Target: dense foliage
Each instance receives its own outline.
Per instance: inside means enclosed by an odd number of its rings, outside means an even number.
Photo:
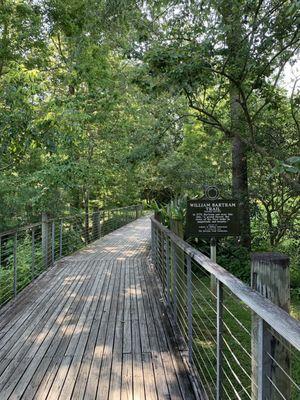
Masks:
[[[296,63],[299,47],[299,2],[266,0],[186,1],[163,0],[159,1],[15,0],[2,0],[0,10],[0,226],[2,230],[30,221],[38,221],[43,210],[54,216],[80,209],[88,210],[91,206],[110,207],[134,203],[141,200],[166,204],[174,197],[202,196],[203,184],[218,184],[224,197],[234,195],[242,206],[242,245],[253,250],[279,250],[291,255],[294,271],[293,286],[299,285],[299,209],[300,133],[298,80],[288,91],[280,82],[287,63]],[[237,243],[231,240],[224,242],[224,257],[229,257],[228,265],[236,265],[228,255]],[[241,262],[233,271],[244,277],[246,268]],[[243,250],[236,257],[241,259]]]

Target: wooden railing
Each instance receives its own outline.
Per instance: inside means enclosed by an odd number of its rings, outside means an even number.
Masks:
[[[196,375],[202,398],[207,399],[295,400],[300,398],[300,322],[290,316],[287,312],[241,281],[180,238],[155,219],[151,217],[152,235],[152,261],[160,278],[164,298],[174,324],[174,328],[178,330],[186,345],[189,365]],[[277,253],[271,260],[273,264],[268,265],[271,259],[262,255],[261,268],[281,268],[282,274],[286,274],[286,259]],[[216,279],[217,291],[212,293],[210,284],[212,276]],[[273,297],[268,287],[261,285],[268,296]],[[288,282],[283,296],[289,299]],[[257,268],[258,258],[253,261]],[[278,287],[283,287],[282,282],[278,282]]]
[[[0,306],[14,297],[26,286],[43,272],[50,267],[58,260],[64,256],[68,255],[105,235],[138,218],[142,215],[142,205],[135,205],[116,209],[97,210],[90,214],[84,213],[66,216],[62,218],[50,219],[44,213],[41,222],[0,233]]]

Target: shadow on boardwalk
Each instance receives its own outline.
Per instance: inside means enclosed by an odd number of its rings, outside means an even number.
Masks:
[[[195,399],[189,379],[172,336],[159,294],[155,277],[147,263],[150,239],[150,221],[146,218],[142,218],[108,235],[73,255],[65,258],[40,278],[26,288],[16,300],[8,304],[0,313],[0,399],[35,399],[39,400],[94,399],[144,400],[167,399]]]

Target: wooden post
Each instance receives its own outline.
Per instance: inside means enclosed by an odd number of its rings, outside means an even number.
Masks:
[[[100,232],[101,228],[100,221],[100,212],[98,207],[94,207],[93,213],[92,216],[92,240],[96,240],[100,238]]]
[[[60,223],[59,241],[59,258],[61,258],[63,253],[63,220],[61,220]]]
[[[89,232],[89,190],[87,189],[85,190],[84,199],[84,211],[85,215],[84,220],[84,238],[86,246],[90,241]]]
[[[43,212],[42,215],[42,249],[44,264],[45,268],[47,268],[49,263],[49,242],[50,244],[49,235],[49,229],[48,214],[45,212]]]
[[[51,230],[51,245],[52,261],[52,266],[54,265],[55,259],[55,223],[56,222],[52,221]]]
[[[291,384],[288,378],[290,374],[290,351],[289,344],[281,337],[279,341],[277,334],[272,335],[272,329],[259,317],[255,314],[252,315],[252,400],[278,399],[278,390],[283,396],[283,398],[290,399],[291,391]],[[290,307],[290,289],[289,266],[289,258],[284,255],[276,253],[256,253],[252,255],[251,276],[252,288],[257,291],[284,310],[289,313]]]
[[[35,229],[33,226],[31,234],[31,280],[33,280],[35,275]]]
[[[191,365],[193,361],[193,309],[192,304],[193,306],[192,298],[193,300],[192,291],[192,280],[191,261],[191,257],[190,255],[186,255],[187,267],[187,299],[188,321],[188,345],[189,361]]]
[[[154,214],[154,218],[159,222],[162,223],[161,213],[160,212],[155,210]]]
[[[87,205],[85,208],[84,226],[84,238],[86,246],[90,241],[89,234],[89,209]]]
[[[17,231],[14,235],[14,239],[13,256],[13,263],[14,275],[13,282],[14,292],[14,296],[16,296],[18,291],[18,279],[17,260],[17,242],[18,240]]]
[[[142,215],[143,205],[140,204],[138,207],[138,216],[139,218],[143,216]]]
[[[159,255],[158,259],[161,264],[161,276],[163,292],[165,291],[166,281],[166,273],[164,259],[165,261],[165,241],[163,232],[158,229],[156,233],[157,242],[158,242],[157,246],[157,250]],[[155,216],[156,220],[162,223],[161,213],[156,211],[155,212]]]

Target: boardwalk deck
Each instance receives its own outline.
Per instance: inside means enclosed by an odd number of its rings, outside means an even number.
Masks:
[[[155,277],[146,261],[149,250],[150,224],[148,218],[142,218],[110,234],[81,251],[64,259],[28,287],[12,302],[0,310],[0,399],[45,400],[92,399],[111,400],[155,400],[162,399],[191,400],[195,398],[185,369],[174,340],[170,335],[170,327],[159,298]]]

